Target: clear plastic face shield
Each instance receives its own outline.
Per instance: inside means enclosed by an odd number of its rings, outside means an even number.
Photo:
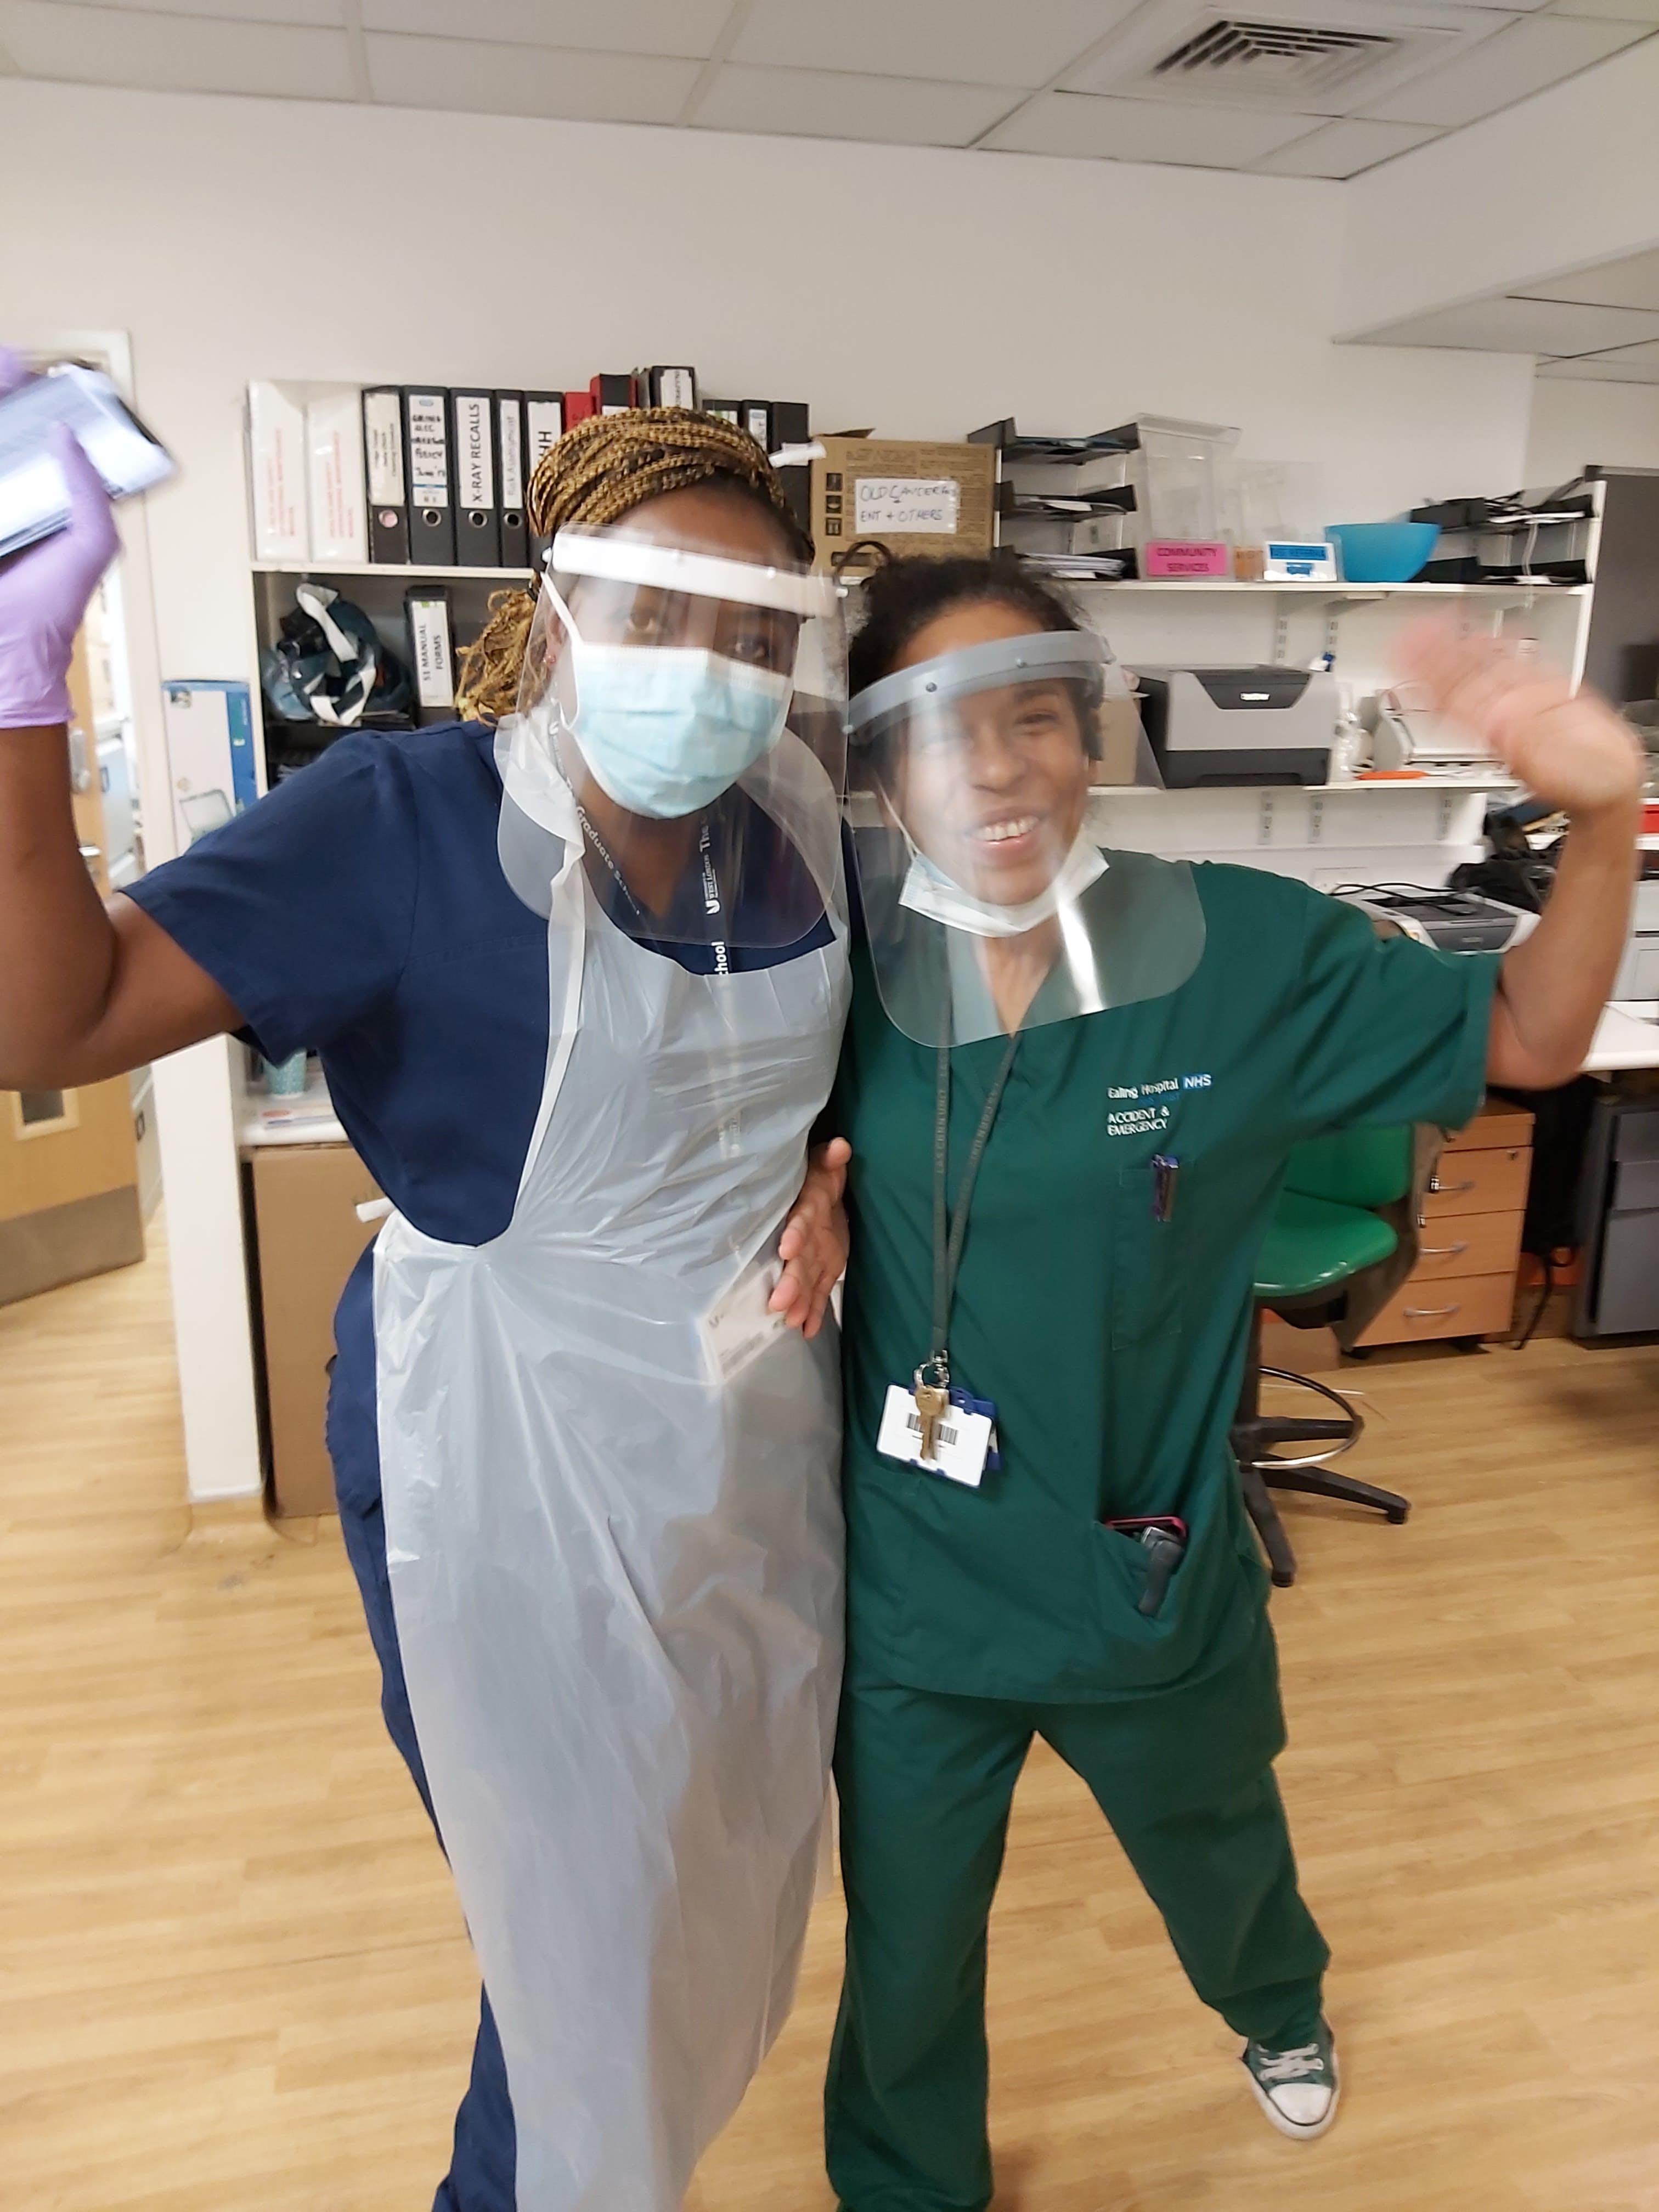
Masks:
[[[993,639],[893,672],[853,699],[848,720],[855,784],[874,798],[875,823],[854,830],[854,842],[873,965],[888,1016],[917,1042],[963,1043],[1007,1032],[1007,1006],[1025,1001],[1018,1025],[1028,1028],[1164,994],[1190,976],[1204,948],[1203,912],[1189,870],[1132,854],[1107,857],[1088,831],[1092,767],[1103,752],[1103,714],[1132,712],[1131,685],[1095,633],[1067,630]],[[1158,783],[1147,741],[1136,731],[1137,781]]]
[[[777,551],[745,556],[727,544],[692,544],[663,528],[664,502],[649,502],[611,528],[561,530],[548,555],[512,723],[504,726],[502,862],[516,888],[527,826],[583,848],[588,882],[611,919],[646,941],[775,947],[794,943],[844,910],[838,817],[844,782],[845,642],[837,586]],[[734,504],[738,533],[763,547],[772,532]]]

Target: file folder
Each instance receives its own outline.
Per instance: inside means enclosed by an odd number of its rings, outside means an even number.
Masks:
[[[598,400],[588,391],[571,390],[563,394],[564,428],[568,430],[599,412]]]
[[[454,457],[456,557],[458,565],[491,568],[501,566],[493,426],[494,393],[486,391],[457,390],[452,393],[452,426]]]
[[[604,415],[627,411],[641,404],[639,386],[634,374],[621,373],[605,373],[594,376],[590,381],[589,392],[598,412]]]
[[[406,564],[410,559],[409,520],[405,486],[401,393],[396,387],[374,387],[362,392],[362,408],[366,483],[368,505],[369,558],[375,563]]]
[[[304,563],[310,558],[305,409],[303,392],[272,381],[253,381],[247,389],[248,453],[254,558],[261,560],[284,560]]]
[[[306,405],[306,441],[309,476],[310,560],[320,564],[362,566],[368,556],[362,416],[360,391],[351,386],[313,389]]]
[[[495,395],[497,511],[499,519],[500,563],[503,568],[518,568],[527,564],[528,550],[525,507],[527,477],[526,467],[525,397],[518,392],[497,392]]]
[[[740,404],[740,424],[769,454],[774,450],[771,424],[771,409],[766,402],[744,401]]]
[[[627,411],[637,404],[635,379],[629,374],[599,374],[591,380],[589,392],[595,408],[599,413],[607,415]]]
[[[770,451],[775,452],[810,442],[810,407],[805,403],[774,402],[769,406]],[[779,472],[790,507],[803,532],[811,536],[812,523],[812,471],[809,465],[793,465],[780,466]]]
[[[642,402],[648,394],[648,404],[653,406],[669,406],[696,410],[698,407],[696,372],[690,367],[656,366],[638,372],[635,381]]]
[[[526,439],[526,492],[546,453],[563,433],[567,418],[564,396],[557,392],[532,392],[525,394]],[[549,541],[531,531],[526,514],[527,551],[532,565],[539,568]]]
[[[451,720],[454,714],[454,676],[449,593],[443,586],[425,585],[410,587],[404,594],[410,662],[415,689],[415,720],[421,726]]]
[[[456,558],[447,389],[441,387],[407,387],[404,391],[404,459],[409,503],[410,562],[428,568],[454,565]]]

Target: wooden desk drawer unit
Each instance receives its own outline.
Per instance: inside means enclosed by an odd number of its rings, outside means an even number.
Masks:
[[[1418,1257],[1411,1281],[1417,1284],[1437,1279],[1504,1273],[1513,1276],[1517,1265],[1523,1215],[1519,1212],[1430,1217],[1421,1231]]]
[[[1359,1338],[1363,1346],[1500,1334],[1510,1326],[1523,1218],[1531,1167],[1531,1116],[1520,1109],[1489,1100],[1470,1126],[1447,1141],[1424,1200],[1418,1258],[1411,1275]]]
[[[1449,1146],[1439,1160],[1423,1203],[1423,1218],[1430,1224],[1444,1216],[1524,1213],[1531,1160],[1530,1146],[1486,1150],[1455,1150]]]

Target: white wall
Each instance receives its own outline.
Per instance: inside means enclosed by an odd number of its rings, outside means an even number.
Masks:
[[[1528,486],[1548,487],[1565,482],[1589,462],[1616,467],[1659,469],[1659,386],[1540,378],[1534,383],[1524,481]]]
[[[0,252],[0,321],[129,331],[138,403],[182,463],[182,477],[149,506],[161,675],[252,675],[240,398],[248,377],[562,385],[647,360],[693,360],[714,390],[810,401],[820,428],[872,422],[887,434],[954,436],[1011,410],[1030,429],[1095,428],[1146,409],[1242,424],[1247,452],[1325,464],[1331,520],[1380,517],[1423,497],[1520,482],[1530,398],[1530,363],[1502,356],[1334,348],[1343,188],[1325,183],[1113,165],[0,82],[0,132],[9,204]],[[258,1476],[228,1164],[207,1153],[189,1194],[170,1170],[169,1212],[179,1282],[209,1288],[178,1304],[196,1493],[253,1488]],[[222,1152],[229,1123],[222,1055],[208,1048],[179,1067],[174,1131]]]
[[[1340,329],[1347,333],[1380,328],[1419,313],[1509,290],[1659,244],[1659,163],[1654,137],[1659,106],[1658,37],[1618,54],[1569,81],[1358,178],[1347,188]]]

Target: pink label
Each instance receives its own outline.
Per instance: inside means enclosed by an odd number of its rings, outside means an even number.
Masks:
[[[1200,541],[1152,541],[1142,547],[1142,571],[1148,580],[1232,577],[1231,549],[1224,543]]]

